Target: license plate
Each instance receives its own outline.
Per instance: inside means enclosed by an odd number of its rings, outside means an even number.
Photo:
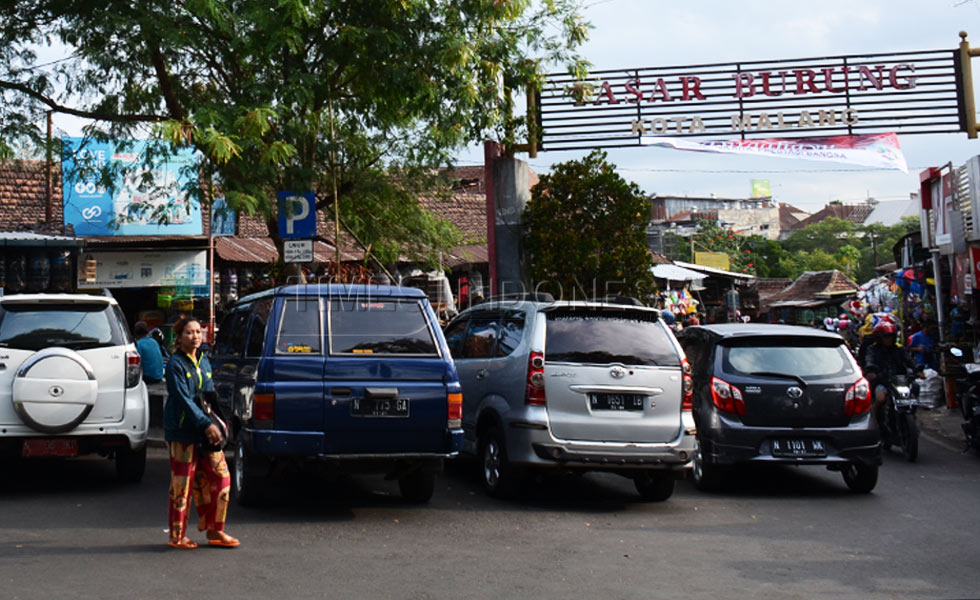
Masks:
[[[825,457],[827,454],[823,440],[801,439],[777,439],[772,441],[772,455],[775,457]]]
[[[351,415],[359,417],[383,417],[404,418],[409,416],[409,400],[405,398],[354,398],[351,403]]]
[[[22,457],[70,457],[78,455],[78,445],[76,440],[72,439],[31,439],[23,441],[22,448]]]
[[[591,410],[635,411],[643,411],[645,396],[634,394],[613,394],[600,393],[596,394],[589,394]]]

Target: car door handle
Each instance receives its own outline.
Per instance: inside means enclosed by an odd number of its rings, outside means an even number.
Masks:
[[[486,377],[488,373],[488,369],[481,369],[476,372],[476,379],[482,379]]]

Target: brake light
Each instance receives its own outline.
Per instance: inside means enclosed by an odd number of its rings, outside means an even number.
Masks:
[[[545,405],[546,401],[544,383],[544,354],[540,352],[531,352],[529,358],[526,388],[526,403],[530,405]]]
[[[871,407],[870,385],[866,378],[862,377],[846,391],[844,406],[844,411],[846,416],[850,416],[859,415],[869,411]]]
[[[462,403],[462,393],[447,393],[448,415],[448,421],[447,425],[449,429],[457,429],[461,427]]]
[[[132,351],[126,351],[126,387],[130,388],[138,386],[142,375],[141,362],[141,358],[138,352]]]
[[[691,411],[693,410],[693,380],[691,374],[691,370],[690,363],[685,359],[683,359],[681,365],[682,366],[683,388],[682,410]]]
[[[253,399],[253,418],[256,422],[263,421],[270,425],[274,422],[274,416],[275,396],[271,393],[255,393]]]
[[[723,380],[712,377],[711,386],[712,403],[720,410],[739,415],[746,415],[746,409],[743,397],[741,391],[736,387]]]

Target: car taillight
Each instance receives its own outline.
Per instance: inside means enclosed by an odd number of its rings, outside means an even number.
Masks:
[[[253,418],[257,426],[271,426],[274,421],[274,416],[275,396],[271,393],[255,393],[253,399]]]
[[[530,405],[546,405],[544,381],[544,354],[540,352],[531,352],[529,358],[526,388],[526,403]]]
[[[448,413],[448,420],[447,427],[450,429],[457,429],[461,427],[462,403],[462,393],[447,393]]]
[[[680,365],[682,365],[683,389],[682,410],[693,411],[693,380],[691,374],[691,368],[689,363],[685,358]]]
[[[126,351],[126,387],[130,388],[138,386],[142,376],[141,363],[141,358],[137,351]]]
[[[871,406],[870,384],[866,379],[862,377],[846,391],[844,406],[844,411],[846,416],[860,415],[870,410]]]
[[[720,410],[740,415],[746,415],[746,409],[743,397],[741,391],[736,387],[723,380],[713,377],[711,383],[711,393],[713,404]]]

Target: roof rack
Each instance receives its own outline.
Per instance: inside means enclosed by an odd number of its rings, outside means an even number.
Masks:
[[[640,300],[634,297],[613,295],[608,295],[601,300],[606,303],[615,304],[637,306],[646,306]]]

